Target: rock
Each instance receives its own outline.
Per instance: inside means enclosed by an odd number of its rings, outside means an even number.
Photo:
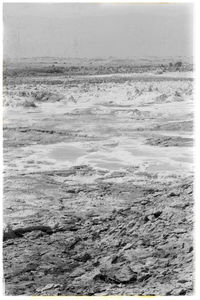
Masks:
[[[155,219],[155,218],[154,214],[152,214],[148,216],[149,221],[153,222]]]
[[[91,255],[89,253],[85,252],[85,253],[75,256],[74,259],[82,262],[86,262],[91,259]]]
[[[151,277],[153,275],[149,274],[145,274],[140,277],[138,279],[139,282],[145,281]]]
[[[25,239],[26,238],[37,239],[41,237],[45,234],[43,231],[39,230],[35,230],[35,231],[28,232],[24,234]]]
[[[75,269],[70,276],[71,277],[78,277],[82,276],[85,272],[86,271],[82,268],[79,268],[79,267]]]
[[[178,283],[184,283],[188,282],[188,280],[183,278],[184,279],[180,279],[179,278]]]
[[[155,218],[158,218],[162,213],[162,211],[158,211],[153,214]]]
[[[4,241],[8,239],[16,238],[19,237],[23,237],[23,235],[29,233],[29,235],[33,237],[34,238],[38,238],[42,234],[41,232],[49,234],[53,233],[51,227],[43,225],[34,225],[22,227],[18,227],[14,229],[13,230],[10,225],[6,227],[4,231]],[[33,232],[37,231],[36,232],[36,237],[35,237]],[[37,237],[38,233],[40,235]]]
[[[172,290],[167,291],[165,292],[165,296],[170,296],[172,292]]]
[[[186,295],[187,291],[185,289],[181,289],[178,294],[181,295]]]
[[[17,236],[10,224],[8,224],[4,226],[3,233],[3,241],[5,241],[9,239],[13,239],[17,237]]]
[[[170,197],[180,196],[180,193],[175,191],[170,192],[167,196]]]
[[[188,253],[191,253],[193,250],[193,246],[191,246],[188,251]]]
[[[60,284],[48,283],[50,284],[48,284],[44,287],[42,287],[35,290],[38,292],[42,292],[47,290],[54,289],[60,287]]]
[[[122,252],[125,250],[129,249],[133,247],[133,243],[129,243],[127,244],[126,244],[124,248],[123,247]]]
[[[148,257],[146,260],[146,261],[145,265],[148,266],[152,266],[156,264],[157,260],[157,258],[153,257]]]
[[[118,262],[119,256],[117,255],[113,255],[111,258],[111,264],[114,264]]]
[[[149,271],[149,269],[144,267],[144,265],[139,263],[131,262],[130,262],[129,266],[133,272],[137,273],[138,274],[145,273]]]
[[[130,267],[125,265],[126,266],[124,266],[115,273],[114,277],[118,282],[125,283],[131,283],[136,281],[137,279],[137,273],[133,272]]]
[[[99,266],[100,263],[98,258],[95,258],[93,262],[93,266],[95,267]]]
[[[69,239],[67,242],[66,248],[66,252],[73,249],[81,239],[79,238],[81,237],[76,237]]]

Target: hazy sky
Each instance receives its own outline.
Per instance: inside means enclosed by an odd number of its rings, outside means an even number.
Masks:
[[[45,4],[37,3],[6,3],[4,6],[4,55],[8,57],[56,56],[61,57],[107,57],[111,56],[125,58],[137,56],[192,56],[192,35],[193,31],[192,26],[193,20],[192,11],[193,9],[192,4],[129,4],[104,4],[52,3]]]

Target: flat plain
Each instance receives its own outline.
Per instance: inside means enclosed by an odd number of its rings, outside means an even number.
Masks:
[[[157,61],[143,60],[139,61],[115,60],[69,60],[53,58],[40,58],[19,62],[4,63],[4,240],[3,247],[5,295],[191,295],[193,291],[193,102],[193,87],[192,68],[188,61],[184,64],[166,60]]]

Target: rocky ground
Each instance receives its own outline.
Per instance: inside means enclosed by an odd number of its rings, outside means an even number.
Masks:
[[[7,78],[4,87],[4,238],[3,247],[5,295],[191,295],[193,291],[193,169],[192,161],[193,129],[193,116],[192,79],[180,73],[173,78],[150,75],[142,78],[120,76],[74,77],[70,79],[60,75],[56,78],[49,76]]]

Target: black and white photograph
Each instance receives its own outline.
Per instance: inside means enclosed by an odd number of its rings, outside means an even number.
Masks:
[[[194,255],[196,243],[194,243],[194,112],[194,24],[194,4],[190,2],[129,2],[102,2],[97,3],[60,2],[8,2],[3,3],[3,86],[2,90],[3,124],[3,239],[2,243],[3,287],[6,296],[194,296]]]

